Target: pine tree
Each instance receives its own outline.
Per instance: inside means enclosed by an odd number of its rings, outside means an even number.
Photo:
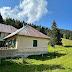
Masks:
[[[51,30],[49,34],[50,34],[50,39],[51,37],[50,44],[51,46],[58,45],[62,45],[62,44],[61,40],[62,42],[60,30],[57,28],[57,25],[55,21],[53,21],[51,28]]]
[[[0,12],[0,23],[4,23],[4,21]]]
[[[62,41],[61,43],[62,40],[61,37],[62,37],[59,29],[57,27],[56,31],[57,29],[56,38],[56,45],[62,45]]]
[[[6,18],[6,21],[5,19],[4,24],[13,26],[19,29],[19,28],[23,27],[23,23],[26,23],[24,22],[20,22],[19,20],[15,20],[11,18]]]
[[[41,25],[39,26],[37,26],[36,30],[40,31],[41,29]]]

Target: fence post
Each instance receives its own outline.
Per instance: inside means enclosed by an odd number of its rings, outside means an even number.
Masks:
[[[58,48],[57,51],[58,53]]]
[[[55,54],[55,49],[54,52]]]
[[[57,56],[56,57],[57,59]]]
[[[50,48],[51,50],[51,45]]]
[[[66,52],[68,55],[68,50],[66,48]]]
[[[43,53],[42,56],[43,58]]]
[[[24,63],[24,56],[22,56],[22,63]]]
[[[0,59],[0,65],[1,63],[1,57]]]

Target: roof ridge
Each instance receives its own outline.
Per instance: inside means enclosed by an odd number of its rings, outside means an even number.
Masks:
[[[21,28],[12,33],[2,39],[5,39],[13,35],[13,34],[17,34],[27,26],[25,26]]]
[[[20,31],[18,33],[22,30],[28,26],[25,26],[19,29]]]

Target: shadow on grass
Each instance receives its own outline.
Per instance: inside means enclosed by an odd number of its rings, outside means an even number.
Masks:
[[[67,54],[57,53],[47,53],[49,54],[44,54],[42,58],[42,55],[33,55],[28,57],[28,58],[33,59],[39,60],[43,61],[53,59],[57,57],[60,57],[65,55]]]
[[[24,64],[20,63],[19,64],[12,61],[9,61],[3,60],[1,65],[0,66],[0,72],[37,72],[37,71],[41,72],[45,70],[49,71],[50,70],[61,69],[65,69],[65,68],[59,65],[47,65],[43,64],[37,65],[31,65],[26,62]],[[27,64],[26,65],[26,63],[27,63]]]
[[[67,45],[63,47],[68,47],[66,48],[72,47],[72,46],[68,45]]]

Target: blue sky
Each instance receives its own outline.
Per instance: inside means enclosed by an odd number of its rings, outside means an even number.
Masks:
[[[72,1],[70,0],[48,0],[48,7],[47,7],[49,12],[52,12],[50,13],[45,16],[43,16],[43,18],[40,18],[42,19],[38,22],[41,24],[44,26],[47,25],[45,26],[51,27],[53,20],[55,20],[59,28],[65,29],[72,30]],[[39,23],[37,22],[36,22],[37,25]]]
[[[58,28],[70,30],[72,30],[72,1],[70,0],[46,0],[46,1],[48,4],[47,3],[46,7],[48,11],[44,16],[44,13],[42,13],[42,16],[36,21],[37,20],[33,20],[34,22],[34,24],[38,25],[42,24],[40,25],[50,28],[52,24],[53,20],[55,20],[58,26]],[[20,3],[20,1],[22,2],[22,0],[6,0],[0,0],[0,8],[5,7],[11,7],[11,9],[14,9],[16,5],[17,7]],[[31,17],[30,21],[32,19]],[[41,0],[39,0],[39,1],[40,1]],[[43,0],[43,1],[44,1],[45,0]],[[24,5],[24,7],[25,7],[25,6]],[[46,11],[45,10],[45,12],[46,12]],[[4,14],[3,13],[3,15],[4,15]],[[24,16],[25,16],[25,15],[24,14]],[[20,20],[21,20],[21,19],[20,18]],[[24,18],[24,20],[25,20],[25,19]]]

